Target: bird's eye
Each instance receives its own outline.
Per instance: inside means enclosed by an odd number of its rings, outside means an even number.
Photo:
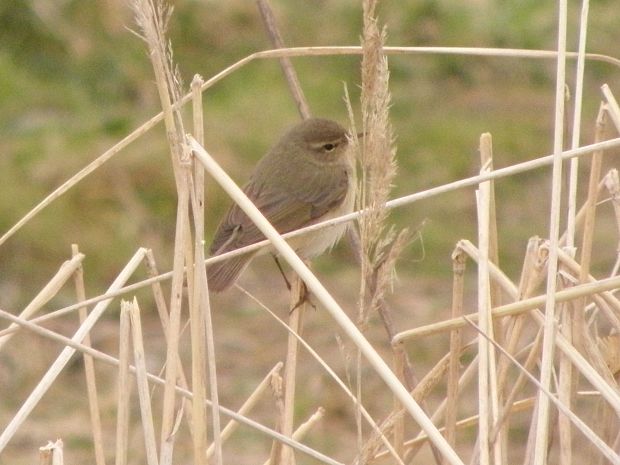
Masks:
[[[328,143],[323,145],[323,149],[328,152],[330,152],[334,150],[337,146],[337,144],[332,143]]]

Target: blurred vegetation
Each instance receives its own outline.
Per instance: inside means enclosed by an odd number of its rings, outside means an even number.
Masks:
[[[2,233],[60,183],[158,111],[158,100],[143,43],[128,30],[134,27],[129,7],[121,0],[86,3],[68,0],[57,4],[33,0],[18,0],[0,5],[0,169],[0,229]],[[400,173],[394,193],[400,195],[474,174],[478,168],[477,141],[481,131],[493,133],[497,167],[548,153],[551,145],[554,63],[542,61],[423,55],[392,56],[393,121],[398,137]],[[174,220],[175,194],[161,127],[132,145],[46,210],[0,249],[0,269],[5,306],[21,305],[69,253],[69,243],[77,242],[88,256],[86,266],[94,282],[106,282],[139,244],[153,247],[167,266]],[[393,45],[443,45],[554,48],[555,12],[552,2],[465,2],[447,1],[383,2],[380,9]],[[207,144],[239,180],[244,180],[256,160],[297,116],[275,60],[254,62],[219,83],[205,94]],[[178,66],[187,83],[195,72],[208,77],[250,53],[270,47],[254,3],[240,0],[228,2],[177,1],[169,32]],[[473,237],[473,196],[457,192],[393,212],[395,221],[415,226],[425,219],[424,250],[413,250],[406,269],[446,274],[451,246],[461,237]],[[306,45],[357,44],[361,19],[358,1],[293,0],[273,2],[287,44]],[[314,113],[346,121],[342,98],[344,81],[355,98],[359,81],[359,57],[297,58],[294,62]],[[528,234],[545,234],[545,212],[525,196],[544,196],[547,175],[543,170],[497,184],[501,212],[512,211],[504,220],[515,222],[504,241],[515,244],[503,250],[509,260],[517,259]],[[613,2],[600,1],[592,6],[589,38],[590,50],[611,54],[618,32],[611,22]],[[599,99],[596,91],[603,82],[618,83],[617,70],[596,63],[588,69],[585,94],[584,141],[588,141]],[[221,192],[210,185],[208,232],[227,205]],[[329,271],[334,261],[325,258],[321,264]],[[573,31],[579,11],[571,11]]]
[[[144,43],[128,30],[134,27],[130,9],[123,0],[81,1],[15,0],[0,3],[0,234],[5,232],[38,202],[69,177],[159,111],[159,103]],[[478,139],[482,131],[493,134],[496,168],[551,153],[555,78],[553,61],[425,55],[390,56],[393,122],[397,136],[399,172],[393,195],[403,195],[475,174],[479,170]],[[0,307],[13,310],[24,306],[70,254],[70,244],[76,242],[87,256],[84,263],[89,294],[102,292],[138,246],[153,247],[162,271],[171,267],[176,198],[165,138],[161,124],[50,206],[0,248]],[[389,45],[426,46],[474,46],[553,49],[555,45],[555,2],[525,1],[383,0],[379,14],[387,25]],[[207,146],[239,182],[245,180],[255,162],[298,116],[276,60],[253,62],[212,87],[205,95]],[[413,244],[400,264],[396,307],[403,310],[404,320],[414,315],[424,318],[445,307],[449,298],[450,255],[457,240],[476,237],[474,193],[471,189],[448,194],[393,211],[393,221],[416,229],[426,219],[421,241]],[[196,72],[207,78],[252,52],[270,48],[254,1],[178,0],[168,31],[186,88]],[[518,272],[527,238],[547,233],[549,170],[544,169],[497,182],[501,260],[507,271]],[[272,0],[285,42],[291,46],[359,44],[361,17],[359,0]],[[347,122],[342,90],[345,82],[354,99],[358,97],[359,56],[293,59],[314,114]],[[582,142],[590,143],[603,82],[620,96],[620,71],[605,64],[589,62],[586,74]],[[591,3],[588,51],[613,55],[620,40],[617,24],[617,1],[601,0]],[[316,260],[319,271],[345,282],[357,279],[347,249],[340,245],[330,256]],[[213,183],[208,186],[207,230],[210,235],[229,202]],[[278,278],[276,270],[259,273],[261,260],[247,271],[245,281]],[[615,253],[615,237],[612,228],[603,239],[610,246],[600,254],[606,260]],[[570,43],[574,48],[579,10],[571,4]],[[239,351],[240,364],[253,349],[232,344],[227,348]],[[237,316],[250,316],[249,304],[237,302]],[[72,303],[70,290],[55,303]],[[338,291],[355,300],[355,289]],[[575,72],[571,62],[568,76],[571,83]],[[224,296],[218,303],[229,305]]]

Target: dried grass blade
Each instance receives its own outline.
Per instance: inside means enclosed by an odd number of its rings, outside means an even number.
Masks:
[[[61,439],[58,439],[54,442],[49,441],[47,445],[39,448],[40,465],[64,465],[63,442]]]
[[[288,334],[284,381],[283,411],[280,420],[281,433],[292,438],[294,430],[294,422],[296,379],[299,343],[294,334],[301,334],[303,327],[303,319],[306,306],[305,302],[299,305],[300,300],[303,295],[303,283],[299,277],[295,275],[291,288],[289,306],[290,310],[289,325],[292,331]],[[280,457],[275,457],[274,464],[289,465],[294,465],[295,461],[293,451],[290,447],[282,446]]]
[[[78,253],[69,260],[63,262],[56,274],[52,278],[35,297],[24,309],[18,316],[22,319],[28,319],[37,312],[50,300],[54,297],[70,277],[74,275],[75,271],[81,266],[81,263],[84,258],[84,254]],[[0,351],[12,336],[18,329],[18,325],[12,324],[5,329],[6,333],[0,337]]]
[[[256,302],[259,306],[267,311],[276,321],[297,338],[299,342],[321,366],[328,374],[332,378],[355,405],[359,403],[361,407],[362,414],[375,433],[380,439],[397,464],[403,465],[402,461],[395,450],[374,420],[370,415],[361,402],[356,398],[347,385],[307,342],[298,334],[294,333],[289,326],[264,304],[254,296],[240,286],[236,285],[243,293]]]
[[[488,181],[480,184],[479,189],[476,193],[478,218],[478,247],[480,255],[478,265],[478,319],[482,333],[478,338],[478,408],[479,414],[478,433],[476,458],[481,465],[487,465],[491,464],[490,452],[489,423],[492,413],[492,383],[490,379],[491,373],[491,352],[489,342],[482,334],[493,334],[493,326],[491,316],[489,264],[489,252],[490,186]],[[488,171],[488,167],[483,167],[482,172]]]
[[[119,329],[119,357],[117,393],[117,411],[116,434],[116,456],[115,465],[127,465],[129,438],[129,429],[131,386],[131,379],[129,376],[129,369],[131,337],[130,309],[130,305],[121,305]]]
[[[456,431],[457,411],[459,387],[460,356],[462,345],[462,337],[460,329],[457,329],[450,332],[450,353],[447,386],[447,391],[444,426],[446,439],[452,447],[456,447]],[[457,246],[452,254],[453,274],[452,303],[451,318],[459,318],[463,313],[464,276],[466,265],[466,257],[462,250]]]
[[[99,403],[93,358],[85,353],[83,356],[90,415],[96,464],[99,465],[105,465],[105,457],[103,441],[103,435],[101,423]],[[80,265],[76,270],[74,274],[74,282],[76,290],[76,297],[78,301],[82,301],[86,299],[83,273],[83,269],[80,261]],[[83,324],[87,317],[87,309],[84,307],[79,310],[79,318],[80,324]],[[72,244],[72,256],[76,257],[80,255],[77,244]],[[88,333],[82,342],[86,346],[90,346],[90,336]]]
[[[41,399],[77,350],[72,347],[65,347],[61,353],[49,368],[43,377],[31,393],[10,422],[0,436],[0,453],[2,452],[10,440]],[[80,343],[89,332],[108,307],[112,299],[108,299],[97,304],[85,321],[76,332],[72,338],[73,342]],[[121,287],[127,281],[144,258],[146,252],[144,248],[140,248],[113,282],[108,291],[114,291]]]
[[[259,423],[220,405],[220,413],[269,437],[274,438],[283,443],[289,445],[299,451],[323,463],[334,465],[341,465],[343,464],[311,448],[289,438]],[[0,309],[0,316],[40,335],[59,342],[87,354],[92,356],[96,359],[111,366],[119,367],[119,360],[107,354],[92,348],[83,345],[61,335],[36,325],[28,320],[21,320],[17,317]],[[165,385],[165,380],[151,373],[147,373],[147,377],[150,382],[161,387]],[[191,401],[193,394],[188,390],[177,385],[175,390],[182,397]],[[130,372],[135,375],[135,366],[130,366]],[[212,407],[211,401],[207,401],[207,406]]]
[[[130,317],[133,347],[134,351],[134,362],[136,369],[137,386],[146,452],[147,462],[148,465],[158,465],[157,448],[148,383],[144,348],[142,334],[142,327],[138,303],[136,297],[132,302],[122,301],[120,306],[124,306]]]
[[[576,148],[580,145],[581,125],[581,120],[585,63],[587,33],[588,27],[589,0],[583,0],[580,18],[579,33],[579,40],[575,84],[573,118],[572,125],[571,148]],[[575,222],[577,199],[577,184],[578,178],[579,158],[571,159],[570,166],[568,202],[567,221],[567,229],[568,247],[572,249],[574,246]]]
[[[193,174],[194,187],[189,191],[192,201],[194,221],[194,244],[192,260],[194,264],[193,277],[193,297],[190,303],[190,320],[192,367],[192,390],[194,394],[192,402],[193,445],[194,461],[195,465],[205,465],[208,461],[206,454],[207,447],[206,384],[207,375],[206,344],[207,337],[213,338],[212,330],[207,334],[206,313],[211,311],[208,307],[208,290],[206,280],[203,275],[205,269],[203,265],[204,259],[204,170],[194,159]],[[204,130],[202,96],[199,89],[203,81],[199,75],[195,75],[191,83],[194,133],[197,139],[204,142]],[[216,463],[221,465],[221,444],[219,431],[215,443],[217,453]],[[211,388],[216,393],[211,399],[217,402],[217,384]]]
[[[607,103],[607,108],[608,112],[617,131],[620,132],[620,107],[611,90],[607,84],[600,87],[603,94]]]
[[[556,65],[556,80],[555,97],[553,159],[549,229],[550,250],[546,290],[547,288],[545,307],[543,344],[540,374],[540,383],[542,387],[539,392],[535,426],[535,439],[533,465],[544,465],[547,460],[549,433],[549,397],[545,395],[543,391],[549,391],[555,350],[556,318],[555,318],[559,239],[561,197],[562,189],[562,175],[563,167],[562,150],[564,119],[564,103],[566,72],[567,0],[559,0],[558,19],[558,53]]]
[[[269,386],[272,377],[279,373],[283,366],[283,362],[278,362],[270,371],[237,411],[237,414],[244,416],[250,412],[264,394]],[[224,443],[237,428],[240,424],[232,418],[223,429],[221,435],[222,444]],[[211,457],[215,449],[214,444],[211,444],[207,450],[207,458]]]
[[[188,135],[188,142],[195,155],[199,158],[209,172],[272,243],[279,253],[283,257],[306,284],[308,288],[316,298],[326,309],[342,329],[361,350],[373,368],[389,387],[392,392],[396,394],[411,415],[431,437],[433,442],[451,464],[459,464],[463,463],[456,453],[447,443],[417,403],[410,396],[408,392],[393,373],[382,358],[369,343],[334,299],[293,250],[240,189],[202,146],[197,143],[192,137]]]
[[[310,118],[311,114],[308,104],[303,92],[296,72],[289,57],[283,55],[279,60],[283,72],[301,117],[304,119]],[[272,44],[277,49],[284,48],[284,42],[278,29],[273,11],[268,0],[257,0],[257,4],[264,24],[266,28]]]
[[[547,396],[552,403],[560,410],[562,414],[566,415],[572,422],[583,434],[587,439],[591,441],[604,456],[612,463],[620,465],[620,456],[612,449],[595,433],[572,411],[559,401],[555,395],[549,391],[512,356],[490,338],[490,342],[507,357],[527,376],[529,380],[537,386],[540,392]],[[481,332],[481,328],[467,318],[467,322],[479,332]]]

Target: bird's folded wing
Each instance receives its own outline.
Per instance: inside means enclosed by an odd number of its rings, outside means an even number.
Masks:
[[[287,190],[265,186],[258,186],[252,180],[244,187],[244,191],[275,228],[281,233],[286,233],[316,222],[328,212],[342,204],[348,191],[349,178],[345,169],[334,169],[331,173],[316,173],[310,176],[300,176],[298,186],[288,186]],[[214,238],[210,251],[213,256],[261,241],[265,238],[261,232],[240,208],[235,204],[231,208],[219,226]]]

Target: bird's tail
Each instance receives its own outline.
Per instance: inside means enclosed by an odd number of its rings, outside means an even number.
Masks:
[[[243,254],[226,260],[209,265],[207,269],[208,289],[215,292],[221,292],[227,289],[234,284],[238,277],[248,264],[253,256],[253,254]]]

